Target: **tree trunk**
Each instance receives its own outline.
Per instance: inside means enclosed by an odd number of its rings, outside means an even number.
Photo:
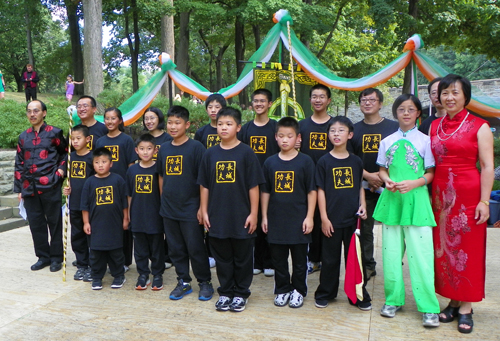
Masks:
[[[245,65],[239,61],[244,61],[245,49],[245,42],[244,27],[244,23],[241,17],[237,16],[235,23],[235,51],[237,76],[238,78],[241,74]],[[239,97],[239,101],[240,105],[244,104],[247,108],[248,104],[248,100],[246,88],[240,92]]]
[[[161,21],[161,52],[165,52],[169,54],[173,62],[174,61],[175,51],[174,23],[174,16],[162,16]],[[161,91],[162,95],[168,97],[169,95],[169,88],[167,80],[162,87]],[[170,88],[170,93],[173,97],[175,93],[173,85],[171,90]],[[173,6],[173,0],[167,0],[170,6]]]
[[[256,24],[252,25],[252,27],[253,32],[255,41],[255,48],[256,50],[260,48],[261,44],[260,30],[260,26]]]
[[[71,49],[73,72],[73,76],[75,81],[82,81],[84,78],[84,73],[83,58],[81,42],[80,35],[80,28],[78,22],[79,19],[77,15],[77,11],[79,0],[65,0],[68,18],[68,28],[70,37],[71,45]],[[74,93],[76,95],[83,95],[83,85],[77,84],[76,83]]]
[[[127,0],[124,0],[123,3],[125,18],[125,26],[124,24],[125,33],[131,57],[132,86],[134,94],[139,88],[138,77],[138,59],[140,43],[140,39],[138,29],[138,24],[137,5],[136,0],[131,0],[130,11],[129,9]],[[129,15],[131,11],[132,13],[133,31],[134,39],[132,42],[132,38],[129,27]]]
[[[412,89],[411,88],[411,79],[412,75],[411,68],[411,62],[406,66],[405,70],[404,79],[403,90],[403,94],[407,94],[411,93]],[[418,1],[420,0],[410,0],[409,3],[409,15],[416,19],[417,19],[418,15]],[[413,27],[409,29],[409,34],[408,38],[412,36],[412,35],[416,33],[414,27]]]
[[[177,53],[177,69],[184,74],[189,75],[189,26],[190,12],[181,12],[180,15],[179,40],[179,43]]]
[[[32,3],[30,3],[30,0],[25,0],[25,17],[26,27],[27,41],[27,45],[28,61],[35,69],[34,57],[33,53],[32,40],[31,25],[30,10],[32,5],[35,5]]]
[[[104,86],[103,77],[102,48],[102,0],[82,0],[83,4],[84,20],[84,35],[85,39],[84,48],[84,75],[85,81],[84,85],[85,93],[90,96],[95,97],[102,92]]]

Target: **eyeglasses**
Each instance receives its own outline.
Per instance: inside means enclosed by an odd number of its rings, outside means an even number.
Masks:
[[[26,110],[27,114],[33,114],[31,113],[37,114],[41,112],[41,110],[39,109],[34,109],[32,110],[27,110],[27,112]]]
[[[363,104],[365,104],[369,103],[374,104],[379,101],[378,99],[370,98],[366,99],[368,98],[363,98],[359,101]]]
[[[77,105],[77,109],[86,109],[90,107],[91,106],[87,104],[83,104],[81,105]]]
[[[335,134],[339,134],[339,135],[343,134],[348,130],[342,129],[340,129],[338,130],[333,129],[329,131],[329,133],[335,135]]]
[[[413,114],[417,112],[418,110],[414,108],[407,109],[403,108],[398,108],[397,111],[398,114],[405,114],[403,113],[408,112],[409,114]]]

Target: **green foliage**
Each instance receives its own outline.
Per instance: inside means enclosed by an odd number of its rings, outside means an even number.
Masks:
[[[102,105],[104,109],[105,108],[114,107],[118,107],[124,102],[131,96],[131,92],[124,93],[118,89],[111,88],[109,89],[105,89],[98,95],[97,99],[98,103]]]
[[[26,117],[26,105],[12,100],[5,100],[0,103],[0,148],[15,148],[17,144],[19,135],[30,126],[29,122]],[[69,127],[69,120],[66,112],[67,102],[63,98],[59,99],[55,99],[45,103],[47,106],[47,113],[46,120],[47,124],[55,126],[62,129],[67,134]]]

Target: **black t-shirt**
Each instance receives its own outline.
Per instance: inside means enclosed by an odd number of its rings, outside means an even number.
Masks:
[[[200,188],[197,182],[199,169],[205,149],[199,141],[190,139],[181,145],[177,146],[169,142],[162,145],[157,162],[157,171],[159,175],[163,177],[163,189],[162,193],[160,215],[172,219],[177,220],[188,221],[197,220],[197,213],[200,203]]]
[[[81,156],[76,153],[76,151],[73,151],[70,156],[70,166],[68,172],[70,179],[71,192],[70,197],[69,206],[71,210],[81,210],[80,206],[82,190],[87,178],[94,175],[92,152],[90,152],[85,155]]]
[[[432,115],[426,118],[419,127],[418,130],[427,135],[429,134],[429,130],[431,125],[433,121],[437,119],[437,118],[433,112]]]
[[[131,203],[129,208],[130,212],[130,230],[133,232],[138,232],[150,234],[157,234],[163,232],[163,222],[159,213],[160,209],[160,197],[157,168],[155,163],[152,167],[145,168],[136,163],[130,167],[127,171],[126,190],[127,196],[131,197]]]
[[[309,118],[304,119],[299,122],[300,132],[302,140],[301,145],[300,151],[305,154],[310,156],[316,164],[323,155],[324,155],[333,149],[333,145],[331,143],[328,138],[328,127],[332,118],[329,119],[326,123],[320,124],[314,122],[311,117],[307,117]]]
[[[212,127],[210,123],[198,129],[195,134],[194,139],[201,142],[206,149],[207,149],[216,145],[220,144],[221,140],[220,137],[217,132],[217,128],[216,127]]]
[[[303,222],[307,215],[308,203],[308,193],[317,189],[314,181],[315,165],[311,158],[303,153],[299,153],[296,157],[291,160],[286,161],[281,159],[278,154],[268,158],[264,164],[263,168],[265,183],[262,187],[263,192],[270,193],[270,197],[268,209],[268,230],[267,239],[269,243],[282,244],[302,244],[312,242],[311,234],[304,234],[302,228]]]
[[[319,160],[316,166],[316,172],[315,179],[317,187],[325,190],[326,202],[326,206],[328,217],[334,228],[343,228],[351,226],[355,224],[357,219],[356,214],[360,205],[360,199],[359,195],[361,186],[363,170],[363,165],[361,159],[355,155],[349,153],[349,157],[344,159],[338,159],[328,153]]]
[[[398,130],[399,126],[398,122],[387,119],[383,119],[380,123],[371,125],[366,123],[362,120],[354,125],[354,134],[352,140],[351,138],[352,149],[357,156],[360,157],[363,162],[363,166],[365,170],[371,173],[379,171],[379,167],[376,163],[380,142],[385,138]]]
[[[158,147],[158,153],[161,148],[161,146],[162,144],[172,140],[173,139],[168,133],[164,132],[162,134],[157,137],[155,137],[155,142],[157,149]],[[158,154],[154,154],[153,157],[153,161],[156,161],[158,156]]]
[[[277,124],[275,120],[271,119],[263,126],[258,126],[252,121],[246,123],[241,129],[238,135],[240,141],[250,146],[258,158],[262,167],[267,158],[279,152],[280,150],[275,137]]]
[[[95,144],[99,138],[106,135],[108,132],[108,130],[104,124],[98,121],[96,121],[96,122],[93,126],[87,127],[89,128],[90,140],[87,144],[87,148],[91,151],[95,149]]]
[[[137,154],[135,151],[135,147],[133,139],[125,133],[122,133],[115,137],[110,137],[106,135],[100,138],[95,145],[97,148],[102,147],[106,147],[111,151],[113,164],[111,168],[111,172],[118,174],[124,179],[126,179],[126,173],[128,168],[131,163],[135,162],[138,158]]]
[[[236,147],[228,150],[223,149],[218,145],[208,149],[203,157],[198,177],[198,184],[208,189],[209,193],[208,214],[211,225],[210,236],[217,238],[226,238],[245,239],[255,237],[255,232],[250,235],[244,225],[247,218],[250,213],[250,205],[249,190],[264,183],[262,169],[258,160],[251,148],[240,142]]]
[[[123,247],[123,211],[127,206],[126,185],[124,180],[118,174],[110,173],[109,177],[101,178],[94,176],[87,179],[82,190],[81,209],[89,212],[89,221],[91,226],[90,245],[90,249],[95,250],[113,250]]]

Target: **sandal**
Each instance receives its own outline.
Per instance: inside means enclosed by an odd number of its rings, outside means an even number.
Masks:
[[[472,316],[473,312],[471,308],[471,312],[467,314],[462,314],[458,313],[458,331],[461,333],[471,333],[473,329],[473,321]],[[464,325],[470,326],[470,328],[466,329],[467,328],[462,328],[459,326],[463,324]]]
[[[448,305],[444,310],[440,312],[439,317],[439,321],[443,323],[448,323],[453,321],[458,315],[459,307],[453,307],[450,305]],[[443,314],[447,317],[441,317],[441,314]]]

